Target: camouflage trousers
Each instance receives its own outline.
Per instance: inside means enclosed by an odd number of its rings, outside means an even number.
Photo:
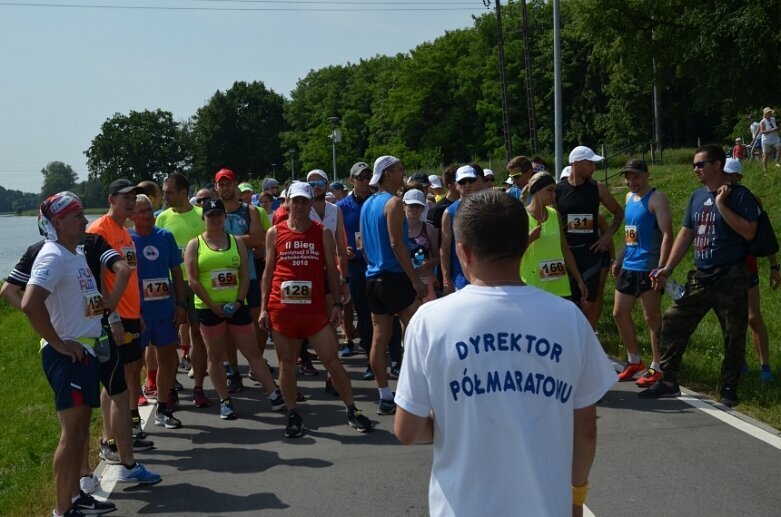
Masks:
[[[737,388],[742,367],[745,360],[745,348],[748,319],[747,271],[745,261],[725,267],[716,275],[710,277],[691,270],[686,286],[686,294],[664,313],[660,340],[661,364],[664,380],[677,381],[682,359],[690,338],[704,316],[712,309],[720,324],[724,338],[724,355],[721,371],[723,388]]]

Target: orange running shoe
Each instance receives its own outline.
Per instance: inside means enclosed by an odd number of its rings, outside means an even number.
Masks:
[[[636,374],[646,370],[646,366],[642,360],[638,363],[627,363],[624,369],[619,375],[619,381],[621,382],[630,381]]]
[[[661,372],[657,371],[653,368],[649,368],[643,376],[636,381],[636,385],[640,387],[649,387],[656,383],[657,381],[661,380],[662,376]]]

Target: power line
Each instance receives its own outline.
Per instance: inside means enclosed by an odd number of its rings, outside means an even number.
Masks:
[[[262,3],[295,5],[296,4],[314,4],[357,5],[367,5],[367,1],[351,0],[192,0],[197,2],[216,3]],[[475,1],[380,1],[374,2],[368,5],[429,5],[474,5]]]
[[[370,8],[364,7],[360,8],[356,7],[337,8],[311,7],[210,7],[184,6],[141,6],[119,5],[87,4],[26,3],[0,1],[0,6],[23,7],[36,7],[96,9],[113,10],[138,10],[167,11],[218,11],[229,12],[234,11],[239,12],[260,11],[313,12],[373,12],[402,11],[474,11],[478,8],[462,7],[384,7]],[[285,2],[289,5],[293,2]],[[308,2],[297,2],[303,4]]]

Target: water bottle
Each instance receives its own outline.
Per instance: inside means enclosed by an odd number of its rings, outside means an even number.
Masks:
[[[686,286],[677,282],[671,278],[666,281],[665,287],[665,292],[669,297],[675,301],[680,300],[686,293]]]
[[[413,265],[415,269],[422,267],[425,257],[422,249],[418,249],[413,258]]]
[[[124,344],[128,344],[132,342],[140,337],[140,334],[138,333],[125,332],[123,343],[124,341]]]
[[[226,303],[223,307],[223,311],[229,316],[233,314],[236,310],[235,305],[232,303]]]

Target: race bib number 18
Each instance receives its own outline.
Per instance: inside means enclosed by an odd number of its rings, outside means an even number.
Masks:
[[[627,246],[638,246],[639,243],[638,238],[637,227],[633,225],[625,225],[625,241]]]

